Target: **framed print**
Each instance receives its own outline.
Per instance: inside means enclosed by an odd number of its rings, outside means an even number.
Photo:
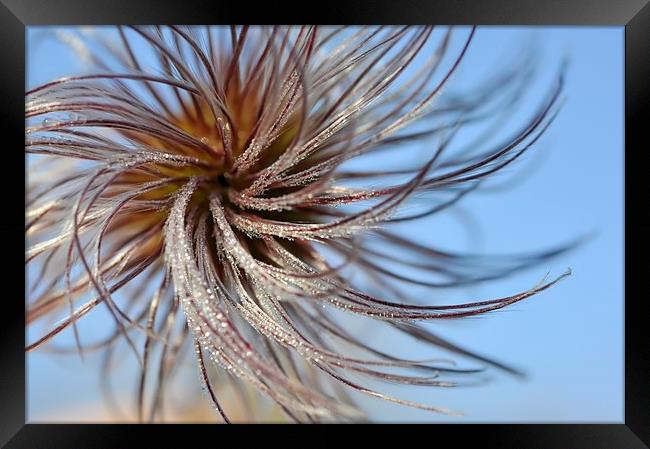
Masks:
[[[225,429],[211,424],[309,423],[425,424],[410,428],[478,439],[496,447],[646,447],[650,438],[646,370],[647,353],[640,284],[648,220],[642,206],[643,126],[647,103],[649,5],[644,1],[567,3],[561,5],[419,1],[327,6],[315,17],[290,4],[245,8],[227,3],[140,2],[118,7],[111,2],[3,1],[1,28],[5,66],[2,76],[5,135],[19,141],[8,146],[5,235],[25,231],[25,245],[8,245],[5,282],[11,283],[3,335],[1,442],[9,447],[123,446],[137,436],[155,440],[175,433],[208,434]],[[24,202],[11,183],[25,185]],[[20,253],[26,262],[22,276],[17,260]],[[14,299],[22,286],[24,303]]]

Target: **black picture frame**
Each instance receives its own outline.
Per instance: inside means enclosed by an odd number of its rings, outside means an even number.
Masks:
[[[181,2],[141,0],[118,4],[113,0],[0,0],[0,47],[2,66],[0,73],[1,137],[3,174],[24,182],[25,155],[20,148],[24,143],[25,27],[33,25],[127,24],[281,23],[374,24],[428,23],[506,25],[616,25],[625,27],[625,208],[625,423],[600,425],[594,424],[440,425],[435,428],[435,441],[450,438],[456,443],[466,438],[477,439],[483,446],[503,448],[647,448],[650,444],[650,390],[647,373],[650,356],[650,340],[645,315],[643,275],[649,267],[647,237],[650,232],[650,220],[643,207],[648,191],[643,181],[643,153],[650,149],[647,128],[650,99],[650,6],[647,0],[576,0],[572,1],[488,0],[417,0],[357,2],[329,1],[320,6],[313,2],[234,2],[187,0]],[[175,426],[79,425],[26,424],[25,387],[24,302],[18,295],[25,287],[25,272],[19,261],[24,257],[24,197],[5,186],[16,184],[5,183],[3,191],[6,204],[0,216],[0,230],[5,237],[1,245],[6,261],[1,279],[5,286],[0,331],[0,445],[10,448],[67,447],[129,447],[146,435],[147,447],[153,447],[156,440],[169,442],[175,436],[190,442],[209,433],[237,431],[218,426],[179,425]],[[391,426],[374,426],[373,435],[395,429]],[[307,426],[294,426],[292,432],[303,432]]]

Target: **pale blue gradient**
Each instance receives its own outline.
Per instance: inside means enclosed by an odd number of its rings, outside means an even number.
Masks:
[[[446,248],[491,253],[513,253],[544,249],[590,233],[593,237],[577,250],[506,280],[465,289],[457,298],[465,300],[503,296],[531,287],[549,271],[556,276],[571,266],[573,275],[541,295],[499,312],[479,318],[432,324],[432,328],[456,343],[521,368],[529,375],[525,381],[491,371],[491,381],[484,385],[455,389],[385,387],[402,397],[466,412],[463,418],[449,418],[367,399],[372,418],[381,421],[475,422],[623,422],[623,259],[624,31],[622,27],[562,27],[554,28],[480,27],[454,85],[461,87],[478,81],[516,50],[519,42],[534,37],[542,53],[539,77],[522,112],[522,121],[538,103],[563,57],[568,56],[564,107],[547,134],[523,161],[507,169],[499,179],[517,179],[517,184],[498,192],[469,194],[458,207],[438,217],[408,229],[428,242]],[[92,355],[83,365],[76,356],[59,358],[37,352],[28,357],[28,421],[51,419],[59,408],[71,409],[80,401],[90,401],[98,397],[97,365]],[[28,87],[77,70],[76,57],[65,47],[44,35],[43,29],[28,29]],[[430,357],[426,347],[386,336],[382,344],[414,358]],[[131,386],[133,371],[116,373],[116,383]],[[81,327],[87,331],[102,323],[93,312]]]

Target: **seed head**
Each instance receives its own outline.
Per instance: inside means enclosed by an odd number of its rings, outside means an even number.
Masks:
[[[444,95],[474,36],[473,28],[459,50],[450,51],[453,31],[422,27],[208,27],[160,26],[132,28],[65,38],[93,67],[90,72],[49,82],[26,92],[26,152],[38,156],[29,169],[26,233],[30,240],[26,260],[37,264],[37,276],[30,280],[28,323],[50,316],[63,321],[27,348],[35,349],[69,326],[74,328],[79,352],[86,351],[76,329],[77,321],[98,306],[107,307],[116,330],[100,347],[111,347],[118,338],[126,339],[142,367],[138,400],[140,419],[153,418],[161,403],[161,386],[181,353],[192,347],[209,397],[226,421],[228,407],[220,403],[209,373],[215,368],[237,386],[246,384],[276,402],[289,419],[300,421],[358,419],[360,414],[350,390],[409,406],[448,414],[450,410],[395,398],[370,388],[363,378],[419,386],[452,386],[447,376],[474,373],[435,361],[412,360],[382,351],[372,340],[388,327],[434,346],[508,369],[447,342],[419,323],[477,315],[503,308],[548,288],[564,276],[507,297],[445,306],[406,290],[450,288],[499,277],[550,257],[558,251],[504,260],[461,255],[426,246],[416,236],[399,233],[399,223],[428,219],[462,199],[485,179],[512,163],[536,142],[556,114],[561,77],[528,123],[499,147],[467,152],[449,150],[466,127],[507,109],[525,92],[529,65],[520,61],[464,95]],[[147,370],[154,370],[151,353],[161,347],[156,390],[152,404],[146,405]],[[377,324],[376,334],[361,335],[352,324],[354,319]],[[393,163],[377,166],[375,154],[389,155]],[[415,162],[404,156],[415,147],[420,159]]]

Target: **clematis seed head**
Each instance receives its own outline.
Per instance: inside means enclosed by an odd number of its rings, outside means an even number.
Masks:
[[[191,353],[213,407],[228,421],[228,404],[221,403],[215,377],[239,390],[250,388],[276,403],[286,419],[304,422],[364,419],[355,392],[406,406],[447,414],[457,413],[446,408],[404,400],[376,390],[367,380],[427,387],[450,387],[477,373],[436,360],[414,360],[382,350],[375,336],[390,329],[440,349],[512,372],[511,368],[469,352],[441,338],[422,323],[473,316],[500,309],[545,290],[567,274],[506,297],[453,304],[444,303],[444,290],[498,278],[545,260],[565,249],[508,258],[458,254],[425,245],[417,237],[400,232],[400,223],[432,219],[523,155],[542,135],[558,112],[562,76],[549,88],[548,95],[524,125],[498,146],[453,150],[468,125],[486,122],[488,132],[499,124],[490,120],[508,109],[525,94],[531,61],[523,58],[476,87],[460,94],[450,89],[475,33],[437,27],[135,26],[72,34],[65,38],[90,67],[81,74],[56,79],[29,90],[26,95],[26,151],[30,156],[26,235],[30,242],[25,256],[37,275],[30,276],[27,323],[58,319],[58,323],[26,348],[38,349],[70,326],[80,354],[96,349],[112,350],[117,340],[125,341],[141,365],[137,404],[140,420],[155,420],[162,407],[165,382],[183,353]],[[98,306],[107,309],[114,331],[108,339],[92,344],[82,343],[77,322]],[[350,322],[373,323],[373,331],[364,336]],[[463,36],[462,46],[452,50],[453,36]],[[418,158],[405,157],[415,148]]]

